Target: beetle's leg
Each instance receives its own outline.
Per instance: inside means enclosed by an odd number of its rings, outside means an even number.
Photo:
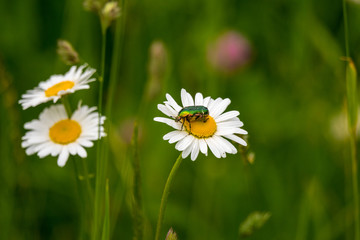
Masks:
[[[187,116],[186,119],[188,121],[189,125],[189,132],[191,132],[191,124],[189,118],[189,116]]]
[[[181,132],[183,130],[183,126],[184,126],[185,119],[182,119],[182,121]]]

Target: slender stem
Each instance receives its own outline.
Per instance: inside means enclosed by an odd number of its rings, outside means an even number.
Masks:
[[[176,174],[179,167],[183,159],[182,156],[181,152],[175,163],[169,175],[165,185],[161,201],[158,220],[157,225],[155,240],[159,240],[160,238],[161,227],[162,227],[164,216],[167,202],[171,186],[173,179]]]
[[[70,119],[72,115],[72,112],[70,104],[68,100],[68,98],[66,95],[61,97],[62,104],[63,104],[67,114],[68,118]]]
[[[80,177],[77,164],[75,160],[76,159],[72,159],[74,172],[75,177],[76,181],[76,185],[78,190],[80,199],[81,216],[81,220],[80,227],[81,225],[80,235],[80,239],[84,239],[86,230],[85,224],[86,220],[86,209],[85,204],[85,200],[83,192],[81,185]]]
[[[353,239],[360,240],[360,230],[359,207],[359,202],[358,181],[357,168],[356,145],[356,125],[349,127],[350,131],[350,141],[352,169],[353,194],[354,208],[354,222],[355,238]],[[346,58],[349,58],[350,56],[348,33],[348,21],[346,0],[343,0],[343,8],[344,26],[345,46]],[[349,91],[347,91],[347,94],[349,94]],[[349,79],[346,80],[349,81]],[[348,98],[349,100],[349,95]]]
[[[360,239],[360,235],[359,222],[360,222],[359,215],[359,202],[358,183],[357,165],[356,152],[356,134],[353,130],[352,132],[350,141],[351,147],[351,151],[352,171],[353,190],[354,206],[354,215],[355,233],[355,237],[354,239],[358,240]]]
[[[81,181],[80,180],[82,177],[79,172],[79,168],[78,166],[77,159],[73,158],[72,161],[74,165],[74,170],[77,186],[81,200],[81,204],[80,202],[82,215],[81,228],[81,239],[82,239],[89,234],[91,227],[87,224],[90,224],[89,220],[89,216],[91,216],[92,212],[90,207],[93,202],[93,193],[91,185],[89,179],[86,161],[84,158],[82,159],[83,165],[83,178],[85,178],[86,182],[86,191],[85,193],[84,187]],[[70,119],[72,115],[72,112],[70,104],[68,100],[68,96],[64,95],[66,96],[62,96],[61,100],[63,104],[67,114],[68,118]]]
[[[345,43],[345,49],[346,57],[349,57],[349,52],[348,35],[348,26],[347,13],[346,0],[343,0],[343,11],[344,23],[344,27]]]
[[[138,125],[137,120],[134,125],[134,129],[132,141],[133,155],[133,166],[134,170],[133,185],[134,202],[133,204],[134,226],[134,234],[133,239],[136,240],[141,240],[143,237],[143,219],[142,204],[141,187],[141,183],[140,160],[139,156],[138,137]]]
[[[88,166],[86,159],[87,158],[81,158],[83,170],[84,176],[85,182],[86,180],[86,186],[88,194],[89,199],[88,200],[93,204],[94,195],[93,190],[91,186],[89,175]]]
[[[122,12],[121,21],[119,20],[116,21],[116,27],[114,41],[113,55],[111,63],[111,69],[108,90],[106,105],[106,113],[107,119],[111,120],[111,113],[114,97],[114,95],[118,78],[118,72],[119,61],[120,61],[123,48],[124,36],[126,17],[126,0],[123,0],[122,3],[122,8],[121,6]]]
[[[100,236],[99,231],[102,225],[101,221],[102,217],[101,210],[103,207],[104,194],[101,193],[105,190],[105,180],[106,170],[105,165],[106,167],[105,159],[101,159],[102,149],[102,145],[100,140],[101,134],[101,123],[102,107],[103,89],[103,85],[105,73],[105,64],[106,42],[106,29],[102,28],[102,39],[101,62],[101,74],[99,77],[99,85],[98,104],[99,118],[98,135],[97,150],[96,173],[95,195],[94,206],[94,217],[93,236],[93,240],[97,240]]]

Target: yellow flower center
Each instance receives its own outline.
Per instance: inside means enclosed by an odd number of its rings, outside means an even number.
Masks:
[[[184,119],[184,126],[187,132],[198,138],[208,138],[212,136],[216,131],[217,130],[217,126],[215,120],[210,116],[208,116],[208,118],[206,122],[205,122],[201,120],[190,121],[190,123]]]
[[[56,96],[57,95],[59,91],[64,90],[70,89],[76,84],[72,81],[67,80],[56,84],[48,88],[45,92],[46,97]]]
[[[81,127],[78,122],[75,121],[70,119],[66,119],[57,122],[50,128],[49,133],[50,138],[53,142],[64,145],[71,143],[77,140],[81,133]]]

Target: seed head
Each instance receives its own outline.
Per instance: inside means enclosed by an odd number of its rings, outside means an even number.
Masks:
[[[118,6],[118,2],[112,1],[111,1],[105,4],[102,10],[101,15],[102,23],[105,28],[109,27],[112,21],[113,21],[120,16],[120,9]]]
[[[74,49],[70,43],[68,41],[59,39],[57,43],[57,52],[65,64],[70,65],[74,65],[78,63],[79,63],[79,58],[78,54]]]
[[[177,235],[173,230],[171,227],[168,232],[165,240],[178,240]]]

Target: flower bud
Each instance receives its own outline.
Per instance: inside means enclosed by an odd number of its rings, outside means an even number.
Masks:
[[[101,14],[101,18],[103,26],[105,29],[110,26],[111,22],[120,16],[120,9],[118,6],[118,2],[112,1],[108,2],[107,2],[103,8]]]
[[[173,230],[171,227],[168,232],[165,240],[178,240],[177,235]]]
[[[252,54],[251,46],[248,40],[243,36],[239,33],[235,31],[228,31],[222,35],[212,44],[208,48],[208,60],[211,66],[215,69],[221,72],[226,73],[233,73],[239,69],[243,67],[250,61]]]
[[[79,59],[78,54],[74,49],[70,43],[68,41],[59,39],[57,43],[57,52],[65,64],[70,65],[74,65],[78,63],[79,63]]]

